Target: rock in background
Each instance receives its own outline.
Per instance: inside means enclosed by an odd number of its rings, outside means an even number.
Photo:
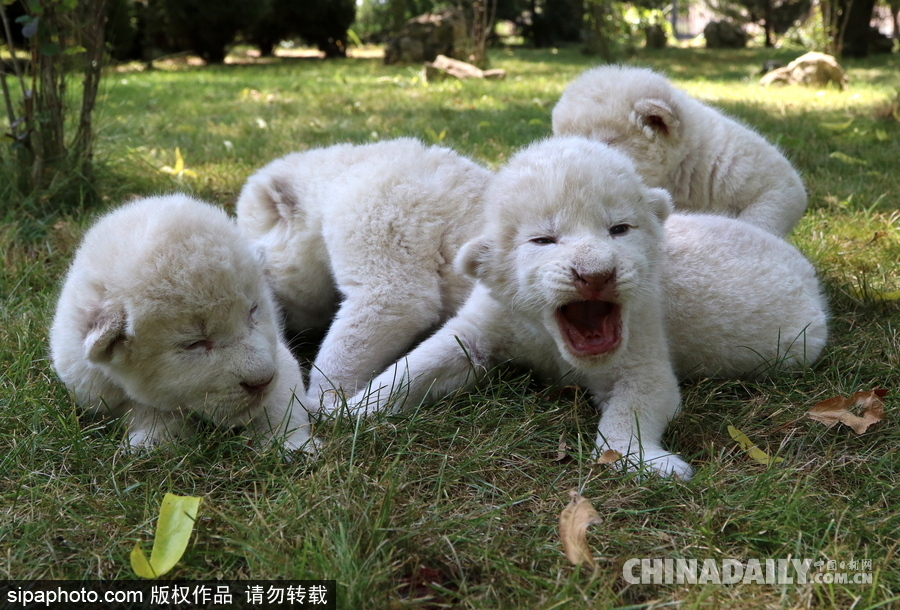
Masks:
[[[418,63],[434,61],[439,54],[449,57],[462,57],[471,46],[466,21],[461,11],[455,8],[449,8],[440,12],[424,14],[409,20],[401,29],[397,36],[388,41],[385,51],[384,64],[402,63]]]
[[[746,47],[748,36],[741,26],[727,21],[711,21],[706,26],[703,33],[706,41],[706,48],[742,48]]]
[[[764,75],[760,80],[760,84],[766,86],[775,84],[782,85],[799,84],[822,88],[833,82],[842,91],[849,79],[834,57],[822,53],[810,52],[792,61],[785,67],[774,70]]]

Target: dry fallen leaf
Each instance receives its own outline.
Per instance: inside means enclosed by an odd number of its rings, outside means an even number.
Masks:
[[[566,452],[567,448],[566,437],[566,431],[561,432],[559,437],[557,455],[554,461],[559,462],[565,460],[568,456]]]
[[[597,464],[609,464],[621,459],[622,455],[618,452],[612,449],[608,449],[599,456],[596,461]]]
[[[601,519],[588,500],[573,490],[569,491],[570,503],[561,513],[559,519],[559,532],[564,552],[569,560],[576,566],[585,563],[593,569],[596,565],[590,548],[587,543],[586,532],[588,526],[601,523]]]
[[[883,398],[887,393],[887,389],[876,389],[871,391],[856,392],[848,398],[838,396],[820,402],[807,412],[807,417],[824,424],[829,428],[841,423],[851,428],[858,434],[862,434],[872,425],[882,420],[884,416]],[[849,410],[853,407],[863,407],[862,416],[857,416]]]
[[[759,448],[744,434],[733,426],[729,425],[727,429],[730,435],[750,457],[761,464],[766,465],[782,462],[784,458],[771,456]]]

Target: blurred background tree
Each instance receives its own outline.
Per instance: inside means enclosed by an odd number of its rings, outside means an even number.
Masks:
[[[169,33],[176,48],[190,50],[209,63],[223,63],[229,47],[241,31],[252,31],[272,8],[272,0],[160,0],[165,14]],[[151,5],[155,0],[148,0]]]
[[[397,34],[407,20],[454,6],[463,12],[474,40],[481,38],[487,47],[498,40],[492,25],[502,22],[527,44],[537,47],[566,44],[582,44],[586,52],[612,58],[646,40],[657,47],[673,34],[670,18],[694,6],[707,6],[736,24],[757,25],[763,30],[767,47],[775,44],[792,26],[817,18],[822,24],[825,51],[856,56],[867,54],[872,33],[869,26],[876,4],[890,5],[896,21],[900,0],[680,0],[641,0],[621,1],[615,0],[107,0],[111,9],[107,32],[115,57],[143,57],[188,50],[212,62],[221,61],[230,46],[241,41],[258,47],[263,55],[271,54],[280,41],[293,40],[316,46],[328,57],[345,56],[351,29],[361,41],[381,45]],[[482,37],[479,29],[489,25]]]
[[[874,8],[878,0],[820,0],[820,7],[826,30],[825,32],[828,43],[827,52],[835,56],[865,57],[869,54],[872,31],[871,24]]]
[[[751,24],[759,25],[763,29],[766,47],[773,47],[775,43],[775,35],[783,35],[802,18],[809,15],[812,5],[812,0],[711,0],[707,3],[716,12],[736,23]]]
[[[298,37],[308,44],[315,45],[328,57],[345,57],[348,43],[348,31],[356,16],[356,0],[269,0],[268,5],[263,17],[247,30],[247,41],[257,46],[263,56],[271,55],[276,45],[282,41]]]

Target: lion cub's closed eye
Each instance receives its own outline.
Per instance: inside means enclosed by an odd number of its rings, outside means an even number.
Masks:
[[[623,223],[614,225],[609,229],[609,234],[613,236],[620,236],[626,234],[637,227],[632,225]],[[528,241],[533,244],[540,245],[550,245],[558,243],[558,237],[544,236],[530,238]]]
[[[213,341],[205,339],[189,342],[182,344],[182,349],[189,351],[197,351],[201,350],[210,351],[214,346]]]

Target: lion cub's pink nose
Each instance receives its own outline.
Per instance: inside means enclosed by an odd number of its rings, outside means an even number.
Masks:
[[[590,273],[582,274],[573,270],[576,287],[585,299],[598,298],[602,297],[604,293],[609,291],[614,287],[615,281],[615,271],[607,273]]]
[[[260,394],[270,385],[274,378],[274,374],[266,380],[259,382],[255,380],[248,382],[241,382],[240,384],[248,393],[253,394]]]

